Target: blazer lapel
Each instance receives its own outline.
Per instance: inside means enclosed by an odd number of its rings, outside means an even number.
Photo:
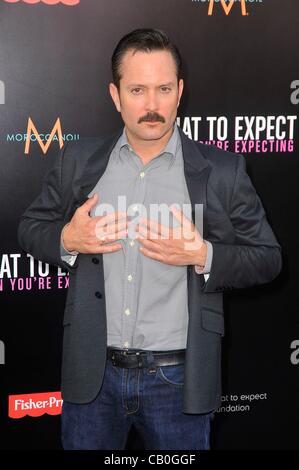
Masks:
[[[189,139],[179,127],[180,136],[181,134],[182,147],[184,162],[184,170],[186,182],[192,207],[192,219],[203,238],[207,237],[207,184],[211,168],[209,164],[202,154],[198,146],[190,139]],[[202,212],[203,217],[201,219],[201,210]]]
[[[90,157],[87,161],[85,169],[82,173],[82,175],[77,184],[77,188],[75,188],[76,198],[76,205],[77,207],[83,204],[87,199],[88,195],[95,186],[105,171],[108,163],[111,152],[116,143],[121,135],[123,130],[122,129],[111,136],[104,141]]]

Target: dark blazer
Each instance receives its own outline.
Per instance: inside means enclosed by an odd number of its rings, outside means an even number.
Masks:
[[[244,157],[190,140],[180,129],[183,153],[185,177],[193,209],[192,216],[195,223],[194,204],[203,204],[204,211],[203,228],[203,237],[213,243],[213,259],[209,280],[205,283],[204,276],[196,273],[193,266],[188,266],[188,293],[189,319],[185,371],[183,413],[204,413],[215,409],[220,405],[221,393],[221,338],[224,333],[223,304],[223,291],[247,287],[268,282],[275,278],[281,270],[281,249],[268,223],[260,200],[246,172]],[[21,247],[37,259],[62,267],[70,272],[70,285],[68,290],[63,323],[64,330],[62,370],[62,398],[74,403],[87,403],[93,400],[100,390],[105,369],[107,339],[104,278],[102,255],[79,254],[73,268],[63,262],[60,253],[60,239],[62,228],[72,217],[76,209],[84,202],[105,170],[112,149],[122,132],[106,138],[86,138],[77,143],[65,145],[44,180],[42,191],[22,216],[18,230],[18,237]]]

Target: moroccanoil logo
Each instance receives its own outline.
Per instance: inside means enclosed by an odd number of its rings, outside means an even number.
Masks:
[[[232,11],[241,17],[249,16],[248,8],[255,6],[261,6],[264,0],[189,0],[195,5],[200,5],[205,7],[207,12],[208,16],[215,16],[219,14],[225,17],[230,15]]]
[[[49,5],[56,5],[60,3],[61,3],[68,6],[74,6],[80,3],[80,0],[4,0],[5,2],[10,3],[17,3],[21,2],[33,5],[33,4],[42,3]]]
[[[25,147],[24,152],[27,156],[29,154],[31,147],[31,143],[38,143],[44,155],[47,153],[49,148],[52,143],[59,143],[59,148],[61,149],[65,142],[78,141],[80,140],[80,135],[73,133],[63,133],[60,118],[58,118],[54,124],[53,128],[49,131],[43,132],[39,132],[36,126],[31,117],[28,117],[27,132],[9,133],[5,139],[9,142],[25,142]]]
[[[233,6],[237,4],[236,3],[235,0],[229,0],[228,2],[224,0],[220,0],[220,4],[222,7],[226,15],[229,15],[231,11]],[[239,4],[241,8],[241,12],[242,16],[247,16],[248,14],[246,8],[246,0],[240,0]],[[213,14],[214,8],[215,0],[210,0],[209,5],[208,12],[209,17]]]
[[[63,141],[61,125],[60,118],[57,119],[53,127],[45,144],[44,144],[40,135],[38,131],[31,118],[29,116],[26,137],[25,154],[29,154],[32,133],[35,137],[40,146],[44,154],[46,154],[52,141],[53,141],[55,135],[57,134],[60,150],[64,145]]]

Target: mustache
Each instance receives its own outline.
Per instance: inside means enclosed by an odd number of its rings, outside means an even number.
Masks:
[[[149,112],[144,116],[140,118],[139,117],[138,123],[147,122],[152,122],[159,121],[163,123],[165,122],[165,121],[164,117],[155,112]]]

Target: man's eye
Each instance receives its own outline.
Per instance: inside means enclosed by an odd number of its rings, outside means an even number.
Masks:
[[[143,90],[140,88],[135,88],[131,90],[133,92],[131,93],[137,94],[141,94],[139,93]]]
[[[162,92],[163,92],[167,93],[171,91],[171,88],[169,87],[161,87]]]

